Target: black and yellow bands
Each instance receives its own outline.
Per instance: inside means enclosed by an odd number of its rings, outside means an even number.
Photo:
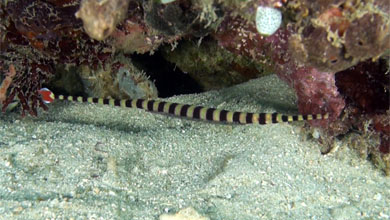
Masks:
[[[327,119],[329,114],[319,114],[297,115],[294,116],[290,115],[285,115],[277,113],[253,113],[230,111],[191,105],[174,103],[170,102],[152,100],[138,99],[119,100],[111,99],[78,97],[59,95],[55,95],[55,99],[82,102],[92,103],[115,106],[131,108],[137,108],[153,112],[164,113],[171,115],[193,119],[197,119],[218,122],[236,123],[245,124],[266,124],[297,121],[314,120]]]

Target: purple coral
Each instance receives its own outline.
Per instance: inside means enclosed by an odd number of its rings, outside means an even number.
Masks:
[[[38,106],[46,110],[47,108],[44,103],[40,98],[37,92],[42,86],[42,84],[46,79],[47,81],[48,73],[53,70],[48,70],[49,66],[45,65],[40,65],[35,63],[31,63],[29,69],[21,71],[27,71],[21,73],[16,71],[16,75],[13,81],[13,86],[11,87],[11,91],[7,98],[4,101],[2,110],[5,111],[6,107],[12,102],[15,96],[18,97],[22,106],[22,115],[23,117],[27,111],[30,115],[37,116],[37,108]]]
[[[334,74],[320,71],[313,67],[306,67],[297,63],[289,51],[289,47],[288,40],[291,35],[289,30],[282,28],[273,35],[269,37],[264,37],[258,34],[254,26],[243,19],[237,18],[227,18],[221,25],[219,31],[213,36],[218,40],[220,45],[234,53],[246,56],[264,62],[264,66],[273,69],[278,75],[297,91],[298,99],[298,104],[299,108],[302,113],[323,113],[328,112],[330,115],[330,120],[336,120],[343,109],[345,104],[343,99],[339,94],[335,85]],[[326,127],[327,123],[325,120],[321,122],[314,122],[318,126]]]
[[[54,75],[57,64],[67,64],[76,65],[82,63],[88,63],[92,65],[102,60],[104,57],[103,49],[105,45],[92,42],[81,30],[81,22],[76,19],[74,15],[78,8],[78,1],[69,0],[63,1],[38,1],[26,0],[24,1],[13,1],[9,2],[5,5],[0,4],[0,18],[1,16],[0,26],[4,31],[0,32],[1,45],[0,50],[2,58],[0,61],[0,65],[5,66],[13,64],[17,71],[17,73],[10,88],[10,92],[7,98],[3,103],[3,111],[13,101],[14,97],[18,97],[22,105],[22,116],[26,112],[36,116],[38,106],[46,109],[38,94],[38,89]]]

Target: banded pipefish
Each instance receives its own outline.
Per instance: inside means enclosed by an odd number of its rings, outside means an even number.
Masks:
[[[56,95],[47,88],[43,88],[39,90],[42,98],[45,103],[50,103],[56,100],[64,100],[85,103],[91,103],[115,106],[129,108],[136,108],[145,110],[151,112],[160,113],[164,113],[169,115],[181,117],[189,119],[196,119],[214,122],[236,123],[243,124],[268,124],[286,122],[301,121],[320,120],[328,118],[328,114],[318,114],[296,115],[287,115],[276,113],[256,113],[232,111],[225,110],[192,105],[169,102],[147,99],[130,99],[122,100],[106,98],[97,98],[77,96]]]

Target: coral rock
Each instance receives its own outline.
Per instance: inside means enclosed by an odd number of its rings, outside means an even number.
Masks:
[[[91,38],[98,40],[103,40],[109,36],[114,30],[117,24],[123,20],[126,16],[128,6],[129,2],[128,0],[83,0],[77,13],[75,14],[77,18],[81,18],[83,21],[85,30]]]
[[[369,2],[359,1],[353,4],[349,1],[343,0],[335,0],[333,1],[292,1],[291,5],[300,5],[297,20],[294,24],[295,33],[290,41],[291,50],[301,63],[316,67],[322,71],[335,72],[344,70],[360,62],[370,58],[376,58],[382,55],[385,51],[390,49],[390,20],[388,16],[389,1],[378,0]]]
[[[360,60],[365,60],[369,58],[376,57],[382,53],[386,48],[390,50],[390,26],[385,24],[383,20],[383,17],[378,14],[367,14],[362,17],[352,22],[346,32],[345,43],[345,47],[347,55],[354,57]]]

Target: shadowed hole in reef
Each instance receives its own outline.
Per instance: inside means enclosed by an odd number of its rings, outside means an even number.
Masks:
[[[155,84],[159,93],[158,96],[162,98],[169,97],[176,95],[184,94],[199,93],[203,91],[200,85],[187,74],[183,72],[174,64],[169,62],[164,59],[159,51],[156,51],[153,55],[145,54],[135,54],[131,56],[134,65],[141,69],[145,71],[146,73]]]

